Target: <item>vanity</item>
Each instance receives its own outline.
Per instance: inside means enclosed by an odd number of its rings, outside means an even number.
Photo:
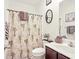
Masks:
[[[48,59],[75,59],[75,48],[71,47],[69,47],[65,44],[61,44],[53,43],[49,43],[45,45],[46,55],[45,53],[45,58]]]
[[[62,54],[46,46],[46,59],[71,59]]]

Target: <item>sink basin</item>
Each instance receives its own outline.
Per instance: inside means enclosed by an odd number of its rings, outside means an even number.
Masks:
[[[68,53],[75,53],[75,48],[74,47],[70,47],[65,45],[54,45],[55,47]]]
[[[73,47],[67,46],[69,45],[62,43],[64,44],[52,43],[50,44],[52,45],[58,49],[63,51],[64,52],[71,53],[69,54],[75,53],[75,48]]]

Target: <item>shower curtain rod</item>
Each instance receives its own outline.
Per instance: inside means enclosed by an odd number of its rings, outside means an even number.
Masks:
[[[30,15],[41,16],[42,18],[43,15],[34,14],[32,13],[27,13]],[[6,9],[6,10],[14,12],[21,12],[19,11],[18,11],[10,9]]]

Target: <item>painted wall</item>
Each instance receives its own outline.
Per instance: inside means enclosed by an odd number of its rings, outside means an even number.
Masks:
[[[53,40],[55,39],[58,34],[59,36],[59,21],[58,23],[59,19],[59,2],[56,0],[52,0],[52,3],[47,6],[46,5],[46,0],[43,0],[41,4],[40,10],[43,15],[43,18],[42,23],[43,21],[42,26],[43,24],[42,28],[43,34],[48,33],[50,34],[50,39]],[[49,8],[50,9],[53,11],[53,19],[51,23],[50,24],[46,23],[45,16],[46,12]]]
[[[21,1],[23,0],[5,0],[5,8],[4,7],[5,11],[5,20],[9,18],[7,18],[8,16],[8,11],[6,9],[13,9],[19,11],[24,11],[29,13],[38,14],[39,14],[38,10],[39,12],[39,7],[38,6],[40,5],[40,1],[38,5],[28,4],[25,2],[23,1],[25,0]],[[27,1],[28,1],[29,0],[27,0]]]
[[[31,13],[37,13],[37,8],[36,10],[37,6],[34,6],[30,4],[27,4],[27,3],[16,0],[6,0],[5,3],[5,8],[13,9],[17,10],[24,11]]]
[[[69,26],[75,25],[75,22],[68,22],[70,23],[65,22],[65,14],[72,12],[75,12],[75,0],[65,0],[59,4],[59,16],[61,19],[61,35],[66,35],[68,39],[73,39],[74,41],[75,37],[75,34],[69,35],[68,35],[66,31],[66,27]]]

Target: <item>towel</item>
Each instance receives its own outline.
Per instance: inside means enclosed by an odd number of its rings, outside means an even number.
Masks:
[[[19,17],[21,21],[28,21],[29,17],[27,12],[20,11],[19,13]]]

